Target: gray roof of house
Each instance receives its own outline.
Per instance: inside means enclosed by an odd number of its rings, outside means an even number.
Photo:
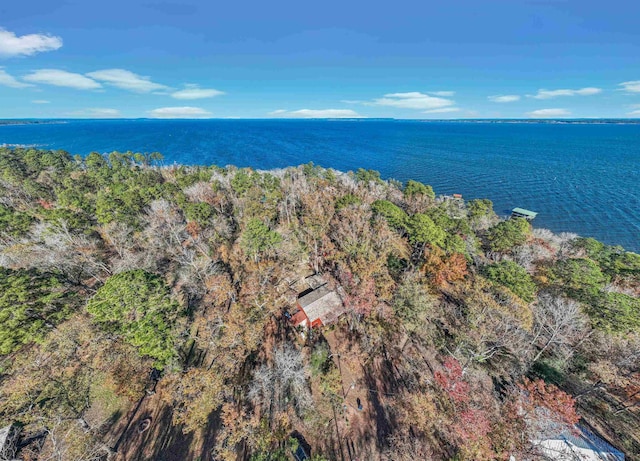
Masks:
[[[318,288],[299,298],[298,302],[300,306],[305,312],[311,323],[316,319],[320,319],[324,325],[334,322],[345,310],[342,300],[336,292],[331,290],[326,285]]]

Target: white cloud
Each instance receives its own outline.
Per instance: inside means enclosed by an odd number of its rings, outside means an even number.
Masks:
[[[434,92],[428,92],[428,93],[436,96],[445,97],[451,97],[455,95],[455,91],[438,91]]]
[[[51,69],[40,69],[29,74],[22,78],[29,82],[36,83],[47,84],[56,86],[87,90],[92,89],[98,89],[103,87],[97,82],[80,74],[68,72],[63,70]]]
[[[148,93],[154,91],[166,90],[169,89],[167,86],[150,81],[150,77],[138,75],[125,69],[106,69],[85,74],[89,77],[115,87],[139,93]]]
[[[117,118],[121,116],[120,110],[109,108],[89,108],[69,113],[68,115],[76,117],[87,118]]]
[[[525,114],[527,116],[531,118],[544,118],[563,117],[571,115],[571,112],[565,109],[557,108],[551,108],[547,109],[541,109],[532,111]]]
[[[443,108],[433,109],[425,111],[423,112],[428,114],[431,113],[451,113],[458,112],[462,109],[460,109],[456,107],[445,107]]]
[[[29,87],[34,85],[27,84],[19,81],[14,77],[6,72],[1,66],[0,68],[0,85],[1,85],[13,88],[24,88]]]
[[[273,111],[268,114],[273,117],[288,118],[360,118],[364,117],[352,110],[348,109],[326,109],[322,110],[304,109],[293,111],[289,111],[281,109],[279,110]]]
[[[374,105],[385,106],[407,109],[428,110],[441,108],[455,105],[453,100],[431,96],[430,95],[418,92],[407,92],[405,93],[396,93],[386,94],[381,98],[375,99],[372,104]]]
[[[640,93],[640,80],[635,80],[637,81],[629,81],[618,84],[623,88],[620,88],[624,91],[631,93]]]
[[[492,96],[488,96],[488,99],[493,102],[504,103],[514,102],[520,100],[520,96],[518,95],[494,95]]]
[[[186,85],[186,88],[172,93],[171,96],[176,99],[189,100],[201,99],[205,98],[209,98],[225,94],[225,92],[214,89],[209,89],[201,88],[197,85]]]
[[[34,104],[48,104],[51,102],[47,100],[32,100],[31,102]]]
[[[184,118],[188,119],[195,118],[210,118],[211,114],[212,113],[201,108],[185,106],[183,107],[167,107],[159,108],[149,111],[148,112],[149,116],[153,118],[171,119],[176,118]]]
[[[640,116],[640,110],[636,110],[634,111],[633,111],[627,114],[627,115],[636,116]]]
[[[17,56],[27,56],[42,52],[50,51],[59,49],[63,43],[60,37],[44,34],[33,34],[18,36],[13,32],[0,28],[0,56],[8,57]]]
[[[568,89],[549,90],[543,89],[539,89],[536,95],[531,96],[537,99],[549,99],[561,96],[586,96],[598,94],[602,92],[601,88],[588,87],[577,89],[578,90]]]

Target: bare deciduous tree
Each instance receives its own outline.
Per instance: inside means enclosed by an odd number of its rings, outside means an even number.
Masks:
[[[549,348],[553,349],[558,353],[569,358],[574,352],[575,346],[586,339],[590,334],[588,320],[581,311],[578,303],[570,299],[543,292],[533,306],[534,318],[534,332],[531,345],[539,345],[539,350],[533,360],[535,363]]]
[[[249,394],[249,398],[274,402],[277,411],[283,411],[289,402],[293,402],[294,407],[299,415],[312,404],[312,400],[307,381],[307,375],[300,351],[288,344],[287,344],[274,352],[273,362],[271,366],[263,365],[255,372]]]
[[[65,220],[61,219],[52,223],[39,222],[33,226],[25,239],[13,241],[2,249],[2,264],[9,267],[35,268],[43,270],[59,270],[73,280],[79,282],[85,278],[92,277],[98,280],[103,280],[110,273],[110,269],[102,260],[97,240],[82,233],[72,231]]]
[[[525,268],[528,272],[533,273],[535,267],[535,263],[541,260],[548,259],[552,256],[552,252],[546,247],[535,242],[532,242],[513,248],[513,260],[517,263]]]
[[[184,190],[185,195],[193,202],[209,202],[214,200],[216,195],[210,183],[201,181],[190,186]]]
[[[532,232],[534,238],[539,239],[547,243],[556,250],[557,256],[562,257],[569,253],[573,250],[573,242],[578,238],[578,234],[565,232],[556,234],[547,229],[541,228],[534,228]]]

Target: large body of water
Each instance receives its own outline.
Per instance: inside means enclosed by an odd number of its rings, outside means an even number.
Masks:
[[[415,179],[432,185],[438,194],[462,193],[466,199],[490,198],[498,214],[507,214],[509,209],[518,206],[539,212],[534,224],[557,232],[566,231],[591,236],[610,244],[619,244],[632,251],[640,252],[640,124],[469,123],[465,122],[375,121],[213,120],[200,121],[126,120],[98,121],[85,120],[56,124],[10,125],[0,126],[0,144],[27,144],[50,149],[63,149],[75,154],[118,151],[162,152],[166,163],[233,165],[266,169],[296,165],[309,162],[345,171],[361,167],[380,171],[383,177],[401,180]]]

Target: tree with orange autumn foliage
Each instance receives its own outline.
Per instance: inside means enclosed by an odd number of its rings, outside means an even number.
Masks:
[[[517,385],[516,394],[519,404],[519,413],[527,422],[533,439],[539,439],[547,435],[552,435],[558,433],[558,427],[571,427],[578,423],[580,417],[576,411],[576,403],[574,398],[554,385],[547,383],[540,379],[531,380],[525,377],[522,382]]]
[[[422,267],[423,271],[436,286],[442,287],[449,283],[465,279],[463,278],[468,274],[466,257],[463,254],[457,253],[446,255],[444,251],[438,247],[435,246],[426,250],[426,259]]]

